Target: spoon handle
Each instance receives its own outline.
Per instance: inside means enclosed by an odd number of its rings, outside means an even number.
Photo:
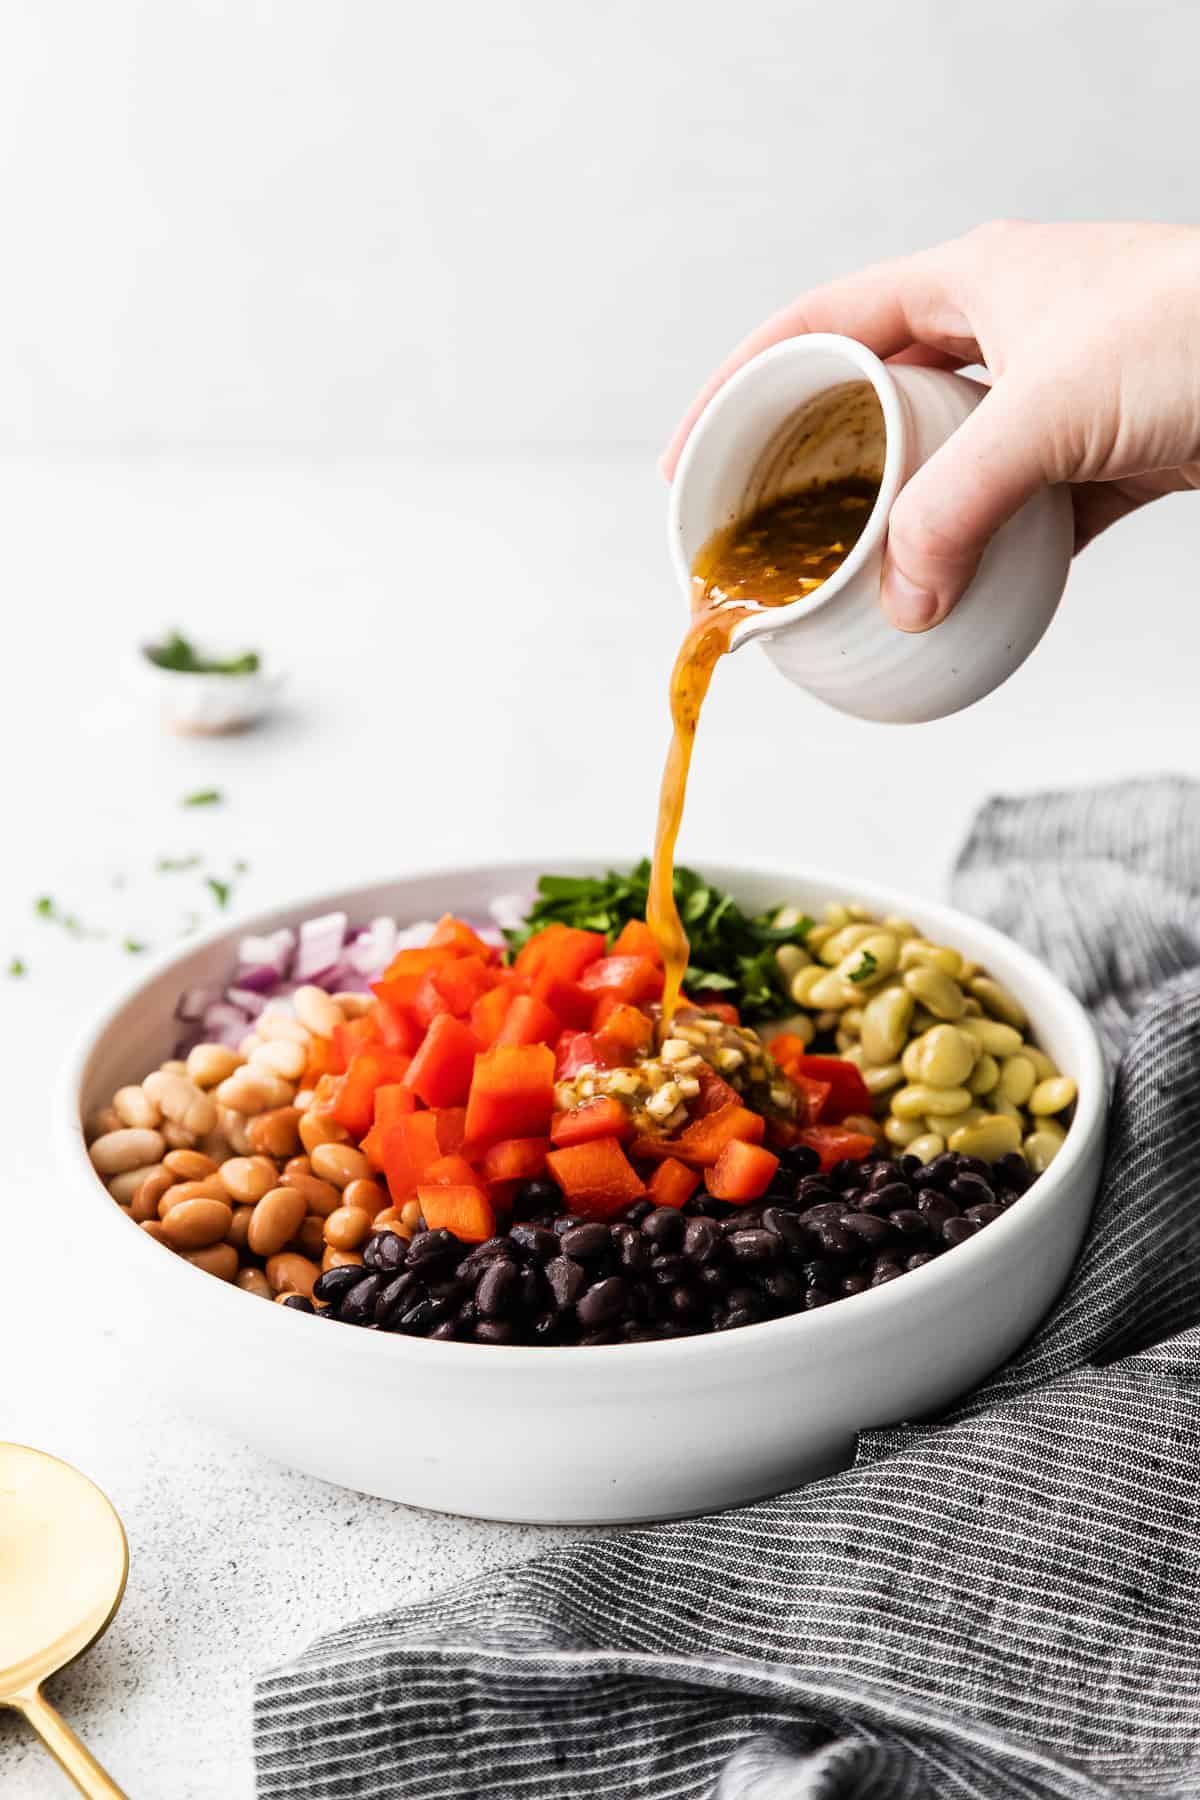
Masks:
[[[122,1790],[117,1787],[54,1708],[46,1701],[38,1688],[13,1699],[13,1703],[22,1713],[78,1789],[91,1800],[127,1800]]]

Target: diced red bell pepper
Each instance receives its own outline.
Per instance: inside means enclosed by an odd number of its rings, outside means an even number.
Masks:
[[[799,1140],[800,1126],[793,1121],[776,1116],[772,1116],[767,1119],[765,1138],[767,1145],[778,1153],[794,1146]]]
[[[427,941],[427,948],[450,948],[460,957],[479,957],[486,961],[494,961],[496,957],[496,948],[485,943],[469,925],[447,912],[438,922]]]
[[[532,980],[532,993],[558,1017],[564,1027],[585,1028],[590,1024],[594,1007],[594,997],[583,990],[577,981],[560,973],[553,965],[543,968]]]
[[[714,1165],[706,1171],[705,1185],[714,1198],[737,1204],[746,1204],[761,1197],[766,1191],[779,1165],[779,1156],[759,1146],[735,1139],[727,1143]]]
[[[423,1029],[410,1008],[377,997],[373,1004],[371,1014],[377,1022],[381,1041],[392,1048],[401,1050],[411,1055],[418,1047],[423,1036]]]
[[[498,972],[476,955],[460,957],[444,967],[431,971],[424,980],[414,1003],[417,1016],[427,1022],[442,1011],[448,1011],[458,1018],[465,1020],[476,1000],[496,985]]]
[[[819,1125],[802,1129],[796,1141],[815,1150],[820,1155],[822,1172],[827,1172],[843,1159],[861,1161],[875,1146],[875,1140],[864,1133],[853,1132],[836,1125]]]
[[[562,1190],[571,1210],[596,1218],[611,1217],[645,1193],[644,1184],[614,1136],[551,1151],[547,1155],[547,1168]]]
[[[459,1154],[445,1154],[429,1164],[425,1172],[424,1181],[436,1186],[457,1185],[474,1186],[482,1191],[482,1180],[469,1162]]]
[[[390,1196],[395,1206],[400,1206],[415,1196],[419,1183],[424,1180],[428,1167],[443,1155],[437,1136],[437,1117],[434,1112],[421,1110],[397,1119],[383,1130],[383,1164]]]
[[[823,1116],[832,1091],[832,1083],[813,1080],[803,1076],[789,1075],[789,1079],[798,1094],[797,1122],[805,1126],[817,1124]]]
[[[380,982],[374,986],[377,993],[381,987],[398,986],[412,984],[409,998],[421,980],[433,969],[442,967],[454,959],[456,953],[448,946],[427,946],[409,947],[399,951],[385,970]]]
[[[741,1023],[737,1007],[727,1002],[721,1001],[712,995],[701,993],[690,1002],[699,1010],[725,1024],[736,1027]]]
[[[511,1001],[495,1043],[502,1045],[524,1045],[542,1043],[553,1045],[557,1042],[562,1028],[558,1017],[537,995],[519,995]]]
[[[381,1085],[404,1081],[410,1060],[404,1053],[376,1044],[357,1051],[344,1074],[340,1078],[331,1108],[334,1118],[358,1140],[367,1134],[373,1122],[375,1092]]]
[[[831,1091],[819,1116],[827,1123],[837,1123],[849,1113],[871,1113],[872,1100],[859,1071],[855,1065],[841,1057],[803,1054],[790,1058],[784,1068],[787,1075],[798,1084],[803,1081],[829,1084]],[[774,1047],[770,1047],[770,1054],[775,1055]]]
[[[471,1008],[470,1023],[481,1048],[486,1049],[493,1045],[501,1030],[508,1011],[514,1000],[514,989],[505,982],[480,995]]]
[[[646,1013],[612,996],[604,996],[597,1005],[593,1020],[593,1031],[606,1050],[611,1050],[614,1065],[630,1062],[650,1048],[654,1033],[653,1021]]]
[[[310,1040],[306,1065],[301,1078],[301,1085],[307,1089],[314,1089],[322,1076],[340,1073],[331,1039],[320,1036],[313,1036]]]
[[[387,1083],[376,1088],[374,1096],[374,1122],[366,1136],[361,1140],[360,1148],[376,1170],[384,1168],[383,1142],[386,1129],[399,1118],[413,1112],[417,1104],[415,1096],[401,1083]]]
[[[498,1046],[476,1057],[467,1105],[466,1138],[470,1144],[484,1146],[505,1138],[547,1136],[554,1108],[555,1055],[548,1045]]]
[[[536,977],[551,968],[564,979],[574,982],[588,965],[603,956],[605,949],[604,934],[570,927],[555,923],[545,928],[530,939],[518,954],[514,965],[521,973]]]
[[[709,1064],[705,1064],[693,1072],[701,1090],[690,1109],[694,1117],[704,1117],[717,1111],[724,1106],[740,1104],[740,1097],[735,1089],[716,1073]]]
[[[626,923],[612,945],[611,955],[616,956],[633,956],[647,959],[661,967],[662,955],[655,935],[644,920],[634,919]]]
[[[430,1230],[446,1229],[466,1243],[482,1243],[496,1234],[496,1218],[491,1203],[476,1185],[463,1184],[442,1186],[423,1185],[418,1188],[417,1196],[425,1222]]]
[[[404,1078],[405,1084],[429,1107],[457,1106],[465,1102],[470,1087],[477,1049],[475,1037],[469,1025],[447,1013],[434,1018]]]
[[[490,1146],[484,1153],[481,1165],[483,1176],[490,1183],[512,1183],[535,1179],[544,1174],[549,1141],[545,1138],[532,1138],[503,1140]]]
[[[737,1140],[752,1144],[760,1144],[765,1133],[765,1119],[736,1102],[723,1106],[709,1115],[696,1119],[673,1142],[673,1152],[679,1159],[695,1166],[710,1167],[715,1164],[727,1143]]]
[[[603,1096],[584,1102],[580,1105],[555,1115],[551,1129],[551,1141],[558,1148],[609,1136],[622,1140],[634,1136],[633,1123],[628,1113],[618,1100],[611,1096]]]
[[[378,1021],[368,1013],[358,1018],[342,1022],[335,1026],[332,1035],[333,1053],[338,1072],[344,1072],[358,1050],[363,1049],[374,1043],[382,1042],[382,1034]]]
[[[611,955],[592,963],[582,974],[578,985],[594,999],[602,995],[609,995],[633,1005],[660,998],[663,990],[663,972],[648,957]]]
[[[466,1106],[457,1106],[437,1109],[437,1124],[438,1140],[444,1154],[456,1154],[464,1148],[465,1136]]]
[[[673,1157],[667,1157],[655,1170],[648,1184],[648,1196],[657,1207],[680,1208],[700,1184],[701,1175]]]
[[[587,1032],[565,1029],[558,1040],[556,1066],[557,1077],[561,1080],[570,1080],[585,1068],[603,1068],[614,1066],[599,1038]]]

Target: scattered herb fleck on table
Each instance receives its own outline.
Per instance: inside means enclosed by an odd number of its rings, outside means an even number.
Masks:
[[[180,805],[191,808],[222,804],[224,797],[222,791],[215,788],[208,788],[194,791],[182,797]]]
[[[258,673],[261,660],[258,652],[250,650],[229,659],[207,658],[190,641],[177,632],[172,632],[161,644],[146,646],[143,653],[148,661],[157,667],[172,672],[226,675],[244,675]]]

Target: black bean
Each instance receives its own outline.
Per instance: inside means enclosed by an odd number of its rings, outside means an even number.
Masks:
[[[519,1272],[511,1262],[499,1260],[490,1264],[480,1278],[475,1293],[475,1304],[481,1317],[485,1319],[501,1318],[508,1314],[517,1303],[520,1278]]]
[[[588,1347],[612,1344],[619,1341],[619,1332],[615,1326],[605,1326],[587,1332],[581,1336],[579,1341],[581,1346]],[[665,1328],[657,1331],[656,1336],[672,1335]]]
[[[573,1304],[583,1287],[585,1279],[583,1268],[564,1255],[551,1260],[545,1266],[545,1275],[557,1307],[563,1311]]]
[[[776,1206],[769,1206],[763,1209],[762,1218],[763,1227],[782,1239],[789,1248],[802,1248],[807,1245],[809,1234],[797,1216]]]
[[[432,1300],[427,1298],[418,1301],[416,1305],[400,1315],[397,1329],[404,1334],[418,1336],[426,1335],[432,1327],[449,1318],[451,1307],[449,1302]]]
[[[810,1176],[818,1170],[820,1163],[819,1154],[810,1145],[794,1145],[781,1153],[781,1164],[794,1175],[800,1177]]]
[[[666,1287],[690,1274],[689,1266],[683,1256],[676,1251],[656,1257],[649,1272],[651,1280],[656,1287]]]
[[[310,1299],[298,1293],[293,1293],[286,1296],[283,1302],[284,1307],[311,1314],[317,1310]]]
[[[572,1214],[565,1214],[556,1218],[552,1227],[556,1234],[561,1238],[564,1233],[580,1223],[584,1222],[582,1215]]]
[[[803,1178],[798,1184],[797,1197],[806,1206],[812,1206],[836,1200],[836,1196],[832,1187],[825,1177],[816,1175]]]
[[[1004,1155],[994,1167],[994,1173],[998,1173],[1004,1181],[1005,1186],[1020,1194],[1027,1190],[1034,1177],[1033,1173],[1019,1152],[1009,1152]]]
[[[582,1327],[590,1331],[616,1318],[625,1308],[628,1296],[628,1286],[621,1276],[610,1276],[596,1283],[587,1290],[576,1303],[576,1313]]]
[[[532,1264],[520,1272],[517,1296],[517,1305],[520,1310],[527,1312],[540,1311],[545,1302],[547,1287],[541,1265]]]
[[[624,1270],[634,1275],[648,1271],[652,1260],[652,1246],[635,1225],[623,1224],[613,1228],[612,1234],[619,1262]]]
[[[471,1331],[478,1320],[478,1310],[473,1300],[465,1302],[460,1306],[456,1315],[456,1322],[460,1330],[467,1333]]]
[[[718,1262],[701,1265],[696,1269],[694,1279],[709,1294],[722,1293],[730,1285],[730,1271]]]
[[[949,1187],[949,1193],[959,1200],[964,1209],[968,1207],[983,1204],[993,1204],[995,1200],[995,1193],[990,1183],[974,1172],[969,1171],[956,1175]]]
[[[721,1203],[701,1191],[689,1197],[680,1210],[686,1218],[699,1217],[714,1218]]]
[[[529,1223],[515,1224],[509,1232],[509,1239],[518,1249],[539,1260],[544,1261],[559,1254],[560,1241],[554,1232]],[[600,1227],[607,1237],[607,1232],[604,1227]]]
[[[335,1305],[345,1293],[363,1279],[363,1269],[356,1265],[342,1265],[323,1272],[314,1284],[313,1291],[314,1298],[324,1303]]]
[[[866,1291],[870,1284],[868,1275],[856,1273],[844,1277],[841,1283],[842,1293],[848,1296]]]
[[[471,1335],[474,1341],[481,1344],[502,1345],[510,1343],[513,1337],[513,1327],[509,1321],[497,1319],[481,1319],[473,1328]]]
[[[369,1269],[384,1273],[396,1271],[404,1264],[408,1249],[408,1242],[397,1233],[385,1231],[375,1234],[369,1238],[363,1248],[363,1265]]]
[[[902,1266],[893,1262],[885,1262],[881,1259],[876,1265],[872,1273],[870,1283],[872,1287],[882,1285],[903,1274]]]
[[[891,1225],[905,1237],[914,1237],[924,1235],[931,1228],[928,1216],[912,1208],[901,1208],[888,1214]]]
[[[560,1242],[562,1254],[578,1261],[588,1261],[607,1254],[611,1247],[612,1239],[608,1225],[595,1221],[589,1221],[575,1226],[562,1235]]]
[[[560,1322],[558,1315],[554,1310],[547,1310],[535,1318],[530,1329],[531,1340],[535,1343],[552,1341],[557,1336]]]
[[[678,1283],[668,1291],[668,1298],[672,1313],[677,1317],[686,1319],[695,1317],[704,1310],[704,1303],[695,1288],[686,1284]]]
[[[542,1213],[556,1213],[561,1203],[561,1192],[554,1182],[543,1178],[535,1178],[521,1183],[513,1198],[513,1218],[520,1220],[530,1219]]]
[[[762,1280],[762,1289],[768,1299],[780,1305],[792,1306],[799,1300],[804,1290],[804,1283],[795,1273],[786,1269],[776,1269],[765,1275]]]
[[[907,1182],[893,1182],[883,1183],[873,1191],[872,1200],[873,1211],[877,1207],[884,1212],[889,1213],[899,1208],[908,1208],[914,1204],[913,1190]]]
[[[815,1228],[828,1223],[838,1223],[845,1209],[843,1201],[837,1199],[822,1202],[807,1208],[798,1215],[800,1223],[805,1226]]]
[[[398,1320],[402,1312],[408,1309],[420,1292],[420,1278],[412,1271],[404,1271],[389,1280],[377,1292],[374,1313],[375,1322],[388,1329]]]
[[[655,1209],[652,1201],[645,1199],[640,1199],[630,1204],[625,1211],[624,1217],[627,1222],[639,1225],[648,1214]]]
[[[859,1212],[845,1215],[841,1223],[842,1231],[868,1247],[873,1248],[888,1241],[893,1235],[889,1222],[870,1213]]]
[[[897,1166],[901,1173],[907,1178],[911,1179],[923,1166],[919,1158],[906,1154],[899,1158]]]
[[[750,1228],[732,1233],[725,1241],[736,1261],[741,1264],[759,1264],[772,1261],[780,1254],[781,1242],[770,1230]]]
[[[683,1254],[689,1261],[699,1264],[708,1264],[718,1255],[722,1239],[716,1222],[703,1216],[688,1220],[683,1241]]]
[[[820,1288],[812,1287],[806,1291],[803,1302],[805,1309],[809,1310],[829,1304],[836,1299],[836,1295]]]
[[[439,1261],[443,1261],[452,1256],[457,1258],[461,1250],[459,1240],[448,1230],[440,1228],[418,1234],[408,1246],[406,1260],[409,1266],[422,1266]]]
[[[994,1202],[986,1204],[973,1205],[967,1208],[965,1218],[982,1227],[993,1222],[1002,1215],[1003,1208]]]
[[[861,1179],[861,1164],[853,1159],[840,1159],[829,1172],[830,1183],[840,1190],[844,1190],[859,1183]]]
[[[821,1249],[828,1255],[846,1255],[852,1247],[852,1240],[839,1223],[829,1222],[819,1226],[817,1232],[818,1241]],[[870,1215],[860,1215],[865,1218]]]
[[[357,1325],[366,1323],[373,1318],[374,1305],[379,1292],[385,1286],[386,1278],[382,1273],[370,1273],[363,1275],[360,1269],[360,1279],[350,1291],[342,1297],[339,1308],[339,1316],[344,1322]]]
[[[960,1158],[954,1153],[946,1151],[934,1157],[926,1167],[938,1187],[947,1188],[960,1171]]]
[[[975,1221],[964,1217],[948,1218],[941,1227],[941,1234],[945,1242],[951,1246],[958,1245],[977,1233],[982,1227]]]
[[[918,1203],[918,1209],[928,1222],[931,1229],[936,1230],[945,1221],[958,1215],[958,1203],[951,1197],[932,1189],[922,1190]]]
[[[676,1250],[683,1241],[685,1225],[678,1211],[672,1208],[656,1208],[644,1217],[641,1223],[641,1231],[652,1243],[665,1249]]]
[[[801,1272],[808,1285],[828,1289],[833,1287],[838,1279],[837,1271],[832,1264],[826,1261],[814,1259],[807,1262],[802,1266]]]
[[[431,1340],[444,1341],[453,1340],[457,1335],[457,1326],[454,1319],[446,1319],[435,1325],[428,1335]]]
[[[722,1331],[739,1328],[758,1322],[758,1314],[744,1309],[730,1309],[720,1314],[714,1322],[714,1331]]]
[[[913,1271],[934,1260],[934,1253],[930,1251],[922,1251],[912,1255],[906,1260],[905,1267],[906,1271]]]

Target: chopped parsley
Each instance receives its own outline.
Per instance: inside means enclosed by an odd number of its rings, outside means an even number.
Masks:
[[[849,973],[848,979],[855,984],[867,981],[876,973],[878,966],[878,958],[869,950],[863,949],[862,958],[858,966]]]
[[[228,905],[232,890],[232,884],[210,875],[205,878],[206,885],[213,895],[218,907],[224,909]]]
[[[779,1016],[793,1009],[774,951],[782,944],[802,945],[814,921],[803,916],[792,926],[775,927],[776,909],[748,916],[729,895],[684,866],[674,870],[674,894],[691,947],[687,987],[691,994],[736,992],[740,1014],[746,1022]],[[627,922],[645,917],[651,865],[645,859],[626,875],[611,871],[600,878],[545,875],[538,881],[538,894],[522,927],[505,933],[510,952],[516,952],[530,936],[553,922],[604,933],[610,944]]]
[[[158,858],[155,864],[156,872],[184,872],[198,867],[202,861],[200,854],[190,854],[177,857],[163,856]]]
[[[28,972],[26,963],[19,956],[13,956],[10,960],[7,967],[7,975],[11,978],[23,978]]]
[[[127,937],[122,941],[122,948],[126,953],[135,955],[144,953],[148,949],[148,945],[142,941]]]
[[[107,934],[97,931],[89,931],[74,913],[60,911],[51,896],[42,896],[34,902],[34,911],[36,916],[46,921],[57,924],[70,934],[79,937],[83,936],[102,937]]]
[[[209,658],[200,653],[190,641],[173,630],[161,644],[145,646],[143,653],[148,661],[160,668],[173,672],[226,675],[244,675],[258,673],[261,661],[259,654],[252,650],[228,659]]]
[[[182,797],[180,804],[185,807],[200,807],[221,804],[224,797],[221,790],[214,788],[197,790]]]

